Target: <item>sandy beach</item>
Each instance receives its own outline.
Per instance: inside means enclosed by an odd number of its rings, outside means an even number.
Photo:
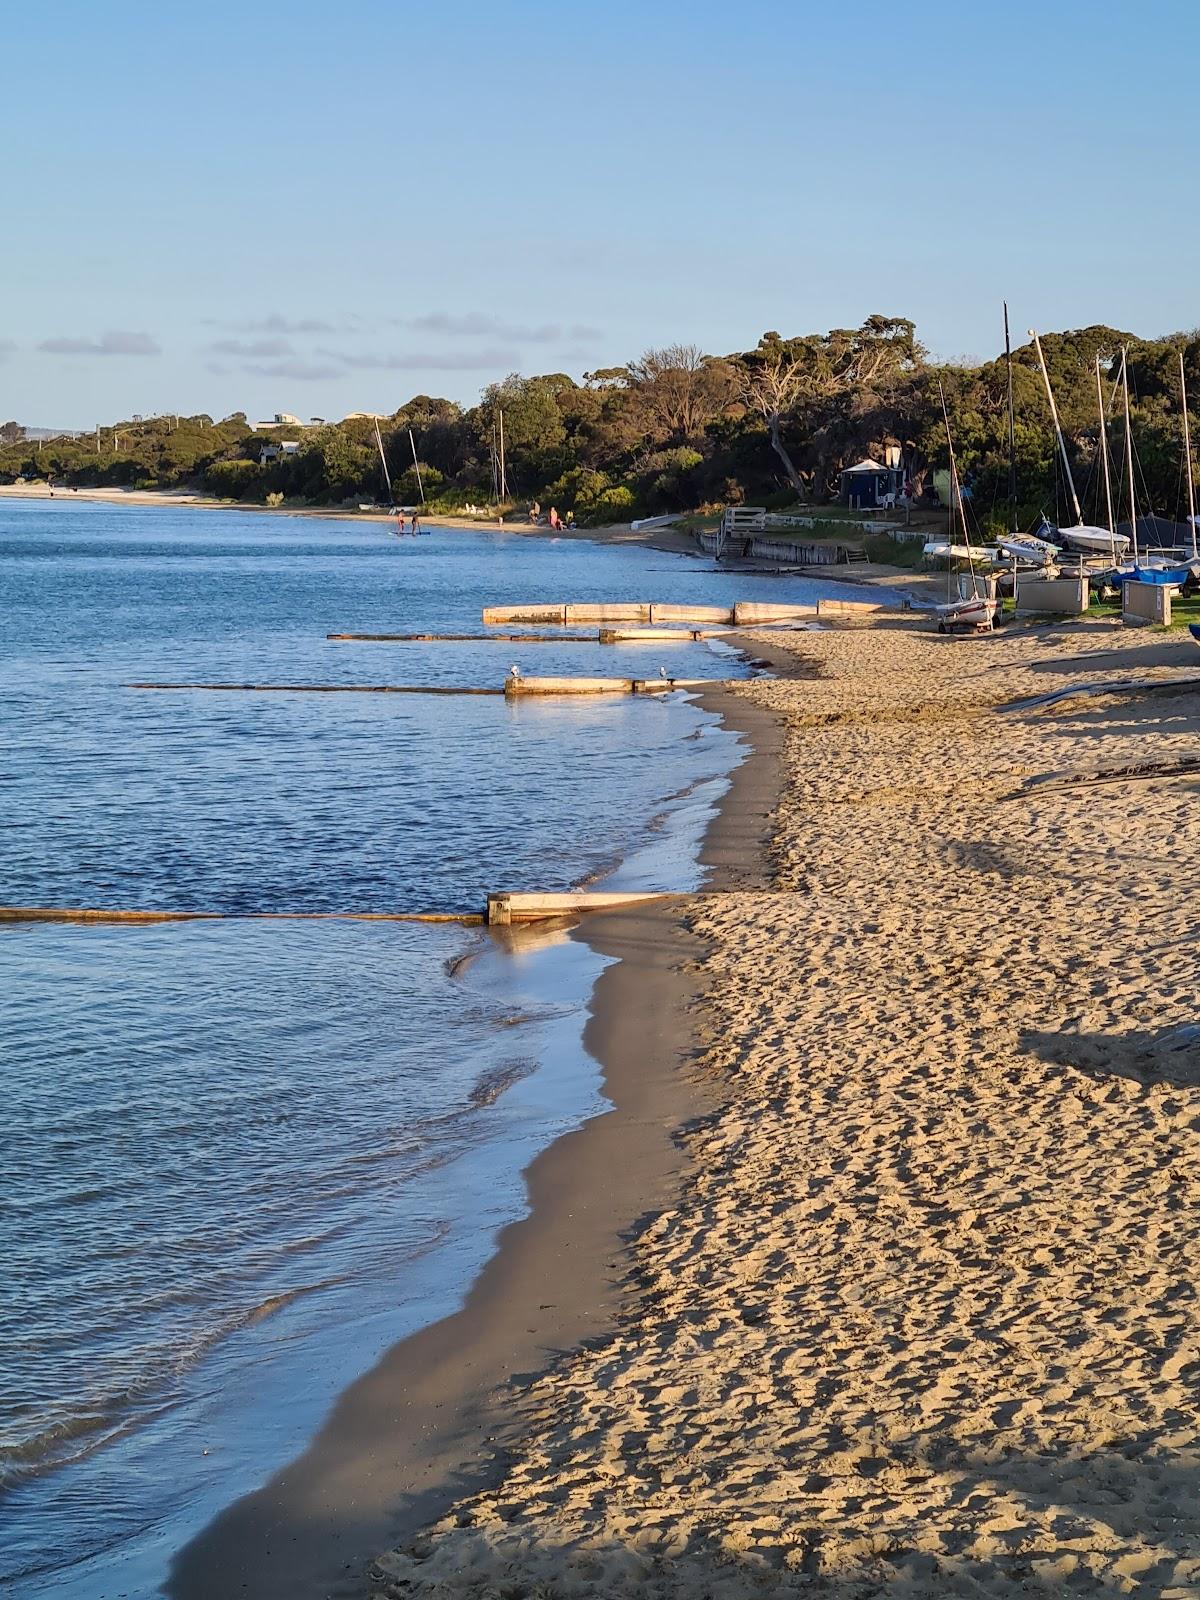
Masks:
[[[954,642],[892,620],[788,639],[813,681],[756,680],[734,693],[782,727],[782,778],[766,880],[699,898],[680,916],[700,953],[670,1071],[684,1080],[689,1111],[674,1132],[684,1158],[656,1205],[633,1179],[607,1326],[496,1391],[487,1404],[507,1421],[501,1449],[487,1445],[447,1512],[417,1536],[394,1506],[395,1547],[374,1563],[375,1597],[476,1595],[613,1596],[1200,1594],[1200,1460],[1196,1441],[1200,1330],[1192,1268],[1200,1242],[1195,898],[1189,878],[1200,840],[1196,763],[1200,686],[1154,688],[1195,668],[1189,640],[1089,623]],[[1025,699],[1133,679],[1138,688],[1023,705]],[[644,1075],[664,1071],[662,1029],[646,1029]],[[742,793],[744,843],[762,834],[762,807]]]

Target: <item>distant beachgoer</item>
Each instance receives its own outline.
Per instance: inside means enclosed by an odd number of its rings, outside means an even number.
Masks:
[[[406,525],[405,517],[403,511],[397,511],[397,528],[398,534],[402,535],[405,533]]]
[[[532,524],[537,525],[540,518],[541,509],[539,502],[535,501],[530,505],[529,512],[529,517]]]
[[[551,529],[555,531],[561,531],[562,524],[556,509],[553,505],[550,509],[548,521]]]
[[[415,509],[412,514],[411,521],[412,526],[411,530],[414,537],[420,533],[418,512]]]

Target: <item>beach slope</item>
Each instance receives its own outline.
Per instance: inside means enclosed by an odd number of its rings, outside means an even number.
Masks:
[[[1187,641],[1090,624],[954,642],[899,620],[792,638],[815,682],[756,681],[737,690],[784,728],[785,791],[775,816],[774,883],[699,900],[687,915],[706,950],[699,1036],[712,1109],[679,1133],[690,1160],[670,1201],[647,1216],[626,1247],[627,1294],[619,1321],[510,1395],[520,1431],[488,1485],[376,1562],[375,1595],[646,1596],[1200,1594],[1200,1318],[1193,1272],[1200,1245],[1200,1036],[1196,1029],[1197,913],[1191,879],[1200,844],[1200,685],[1168,686],[1194,665]]]

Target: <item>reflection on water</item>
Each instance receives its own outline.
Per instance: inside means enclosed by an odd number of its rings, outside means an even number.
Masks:
[[[0,928],[0,1020],[7,1099],[0,1137],[0,1250],[7,1286],[0,1308],[0,1576],[16,1594],[153,1594],[172,1549],[221,1507],[300,1449],[337,1391],[403,1333],[452,1308],[523,1199],[520,1172],[540,1147],[598,1107],[595,1071],[579,1044],[586,999],[603,960],[561,935],[516,957],[457,927],[237,921],[136,927],[18,925]],[[620,863],[630,887],[686,887],[696,881],[695,846],[737,747],[711,716],[680,700],[523,701],[376,696],[147,694],[121,687],[134,680],[498,684],[515,658],[527,672],[653,674],[647,649],[540,643],[524,662],[515,644],[346,644],[327,641],[329,631],[477,631],[483,604],[540,599],[734,599],[752,586],[658,554],[455,532],[403,543],[357,525],[170,510],[9,503],[0,508],[0,573],[7,597],[0,688],[6,759],[0,777],[0,901],[15,904],[242,911],[475,908],[490,888],[566,888]],[[700,678],[742,670],[703,645],[666,645],[671,672]],[[770,597],[812,596],[818,586],[778,579]]]

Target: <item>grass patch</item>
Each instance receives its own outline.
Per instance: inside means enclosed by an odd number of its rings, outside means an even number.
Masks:
[[[923,542],[914,540],[900,541],[886,535],[868,536],[863,539],[863,547],[871,563],[885,564],[911,571],[923,568]]]
[[[1172,601],[1172,620],[1164,631],[1172,631],[1185,628],[1190,624],[1200,623],[1200,594],[1186,597],[1175,596]],[[1092,600],[1088,609],[1089,616],[1114,620],[1121,619],[1122,613],[1120,597],[1107,600]]]

